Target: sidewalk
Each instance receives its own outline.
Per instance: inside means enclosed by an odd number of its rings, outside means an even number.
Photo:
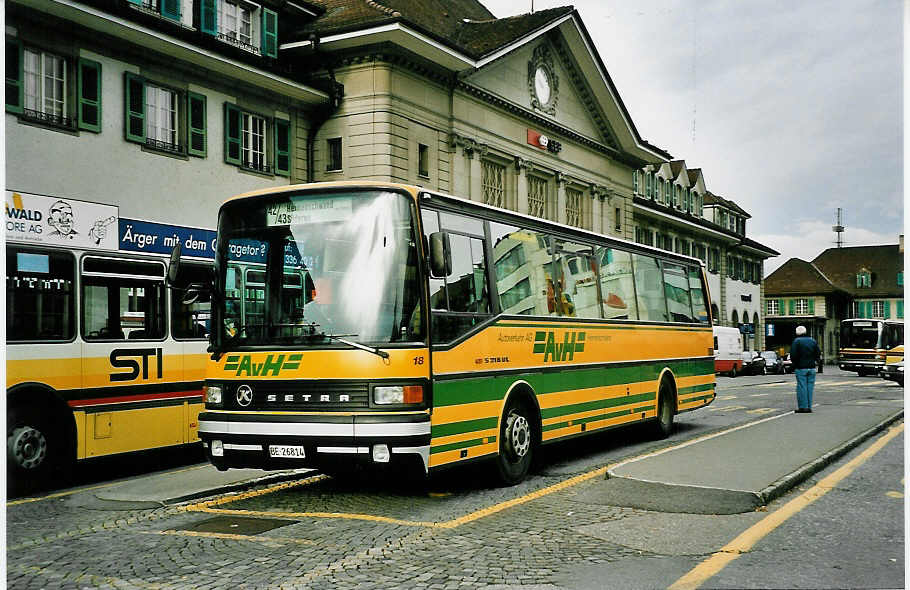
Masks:
[[[751,511],[783,494],[870,437],[903,417],[903,410],[884,404],[874,405],[817,406],[812,414],[784,413],[621,464],[608,472],[607,478],[597,490],[599,500],[610,504],[658,511],[706,514],[731,514]]]

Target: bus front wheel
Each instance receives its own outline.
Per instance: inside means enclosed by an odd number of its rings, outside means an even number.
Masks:
[[[534,442],[531,414],[526,405],[513,400],[509,402],[504,414],[500,430],[500,436],[499,453],[496,460],[497,473],[501,482],[506,485],[514,485],[520,482],[526,477],[531,465]]]
[[[66,442],[62,427],[43,415],[36,409],[25,407],[11,407],[8,412],[7,427],[7,469],[10,487],[30,487],[48,483],[52,475],[66,475],[59,472],[68,466],[71,453]]]

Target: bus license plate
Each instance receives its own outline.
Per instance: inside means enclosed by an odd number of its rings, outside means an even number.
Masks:
[[[269,445],[269,451],[270,457],[289,458],[305,458],[304,446],[276,445]]]

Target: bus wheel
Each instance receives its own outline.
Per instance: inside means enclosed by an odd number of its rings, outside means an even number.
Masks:
[[[499,452],[496,461],[497,470],[500,481],[506,485],[514,485],[520,482],[526,477],[531,464],[533,448],[533,433],[530,415],[526,405],[511,400],[505,411],[501,426]]]
[[[39,412],[27,408],[13,407],[8,411],[7,432],[7,466],[11,484],[22,486],[46,483],[52,474],[68,465],[69,454],[63,433],[60,426],[54,427],[54,421],[42,417]]]
[[[673,431],[675,414],[673,406],[673,391],[672,387],[667,380],[663,380],[660,386],[658,396],[658,413],[657,420],[653,423],[653,427],[652,431],[655,438],[663,439],[669,436]]]

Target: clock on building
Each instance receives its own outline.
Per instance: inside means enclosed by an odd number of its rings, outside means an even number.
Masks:
[[[547,44],[542,44],[535,49],[531,59],[528,64],[528,79],[531,107],[551,115],[555,115],[558,92],[558,78],[555,72],[552,54]]]

